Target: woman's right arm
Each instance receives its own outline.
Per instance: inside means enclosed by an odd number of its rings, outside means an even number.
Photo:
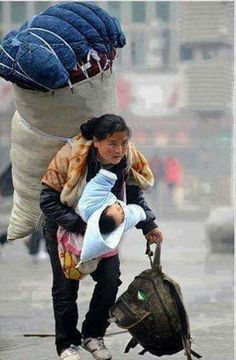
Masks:
[[[65,205],[61,203],[60,198],[60,193],[47,185],[43,185],[43,188],[41,192],[40,199],[40,207],[42,211],[45,215],[48,220],[53,222],[61,226],[66,230],[72,232],[81,233],[81,230],[85,228],[85,223],[78,214],[74,211],[74,209]]]

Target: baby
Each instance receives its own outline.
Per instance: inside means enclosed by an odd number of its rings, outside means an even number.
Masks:
[[[146,214],[141,206],[133,204],[126,205],[124,201],[119,200],[111,191],[117,179],[116,174],[104,169],[100,169],[96,176],[87,183],[79,200],[75,210],[87,224],[86,230],[83,238],[78,234],[70,234],[70,241],[68,243],[69,250],[73,252],[73,246],[80,259],[77,267],[81,272],[86,273],[94,271],[101,257],[112,255],[117,253],[117,248],[123,233],[141,221],[146,220]],[[59,227],[58,236],[59,242],[62,238],[63,229]]]
[[[81,196],[78,202],[77,211],[85,222],[87,222],[87,227],[85,232],[83,245],[81,253],[81,261],[87,261],[91,259],[108,253],[116,249],[123,234],[123,232],[134,226],[139,222],[146,219],[146,214],[141,206],[133,204],[126,205],[126,203],[117,199],[117,198],[111,191],[117,179],[116,174],[104,169],[100,169],[96,176],[87,183]]]
[[[125,214],[124,215],[124,210],[120,203],[119,202],[115,202],[114,204],[109,206],[104,209],[100,217],[99,222],[99,227],[102,235],[108,234],[115,230],[124,220]]]

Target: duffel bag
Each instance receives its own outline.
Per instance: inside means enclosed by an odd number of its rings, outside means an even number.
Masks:
[[[140,354],[148,352],[159,357],[165,355],[172,355],[184,349],[186,355],[188,360],[192,360],[192,355],[198,358],[202,357],[191,349],[191,337],[188,316],[184,304],[179,284],[162,271],[160,264],[160,245],[157,243],[154,261],[152,261],[149,246],[147,249],[151,263],[151,269],[145,270],[135,278],[128,288],[118,299],[115,304],[110,310],[111,321],[114,321],[117,325],[123,329],[128,329],[132,337],[124,351],[127,352],[139,343],[143,348]]]

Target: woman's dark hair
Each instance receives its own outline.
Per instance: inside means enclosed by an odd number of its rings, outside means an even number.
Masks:
[[[117,225],[113,217],[108,215],[107,216],[107,211],[109,207],[108,207],[104,209],[100,217],[99,222],[99,228],[102,235],[105,235],[110,233],[116,229],[117,227]]]
[[[84,123],[80,126],[80,130],[83,137],[88,140],[92,140],[94,135],[99,141],[106,139],[109,135],[111,135],[116,132],[120,132],[125,131],[128,133],[129,139],[131,136],[131,131],[129,127],[127,125],[124,119],[120,116],[112,114],[106,114],[99,117],[97,117],[93,118]]]

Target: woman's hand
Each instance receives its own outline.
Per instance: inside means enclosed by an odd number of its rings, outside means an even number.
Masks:
[[[162,243],[163,241],[163,237],[162,233],[158,227],[156,227],[145,235],[145,237],[148,241],[150,245],[151,244],[155,243],[160,242]]]

